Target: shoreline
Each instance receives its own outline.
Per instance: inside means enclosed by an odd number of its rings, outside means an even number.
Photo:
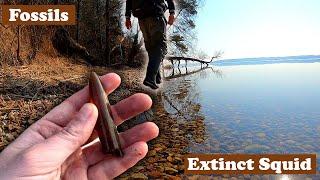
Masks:
[[[0,152],[9,144],[17,138],[23,131],[72,94],[87,85],[87,75],[90,71],[94,70],[100,75],[112,72],[116,73],[121,77],[122,82],[119,88],[109,96],[111,104],[115,103],[138,92],[149,94],[153,100],[152,111],[147,118],[145,113],[121,125],[119,129],[127,129],[138,123],[137,118],[146,117],[143,121],[151,121],[156,123],[160,129],[159,137],[149,143],[149,151],[146,157],[135,166],[119,177],[117,179],[126,179],[125,176],[137,179],[156,178],[179,179],[183,172],[183,155],[188,143],[185,134],[186,131],[182,131],[183,127],[177,123],[177,119],[170,118],[168,113],[165,110],[161,98],[160,89],[156,94],[141,87],[140,79],[143,75],[143,67],[139,68],[133,68],[125,67],[117,68],[91,67],[81,64],[76,63],[72,60],[65,58],[49,58],[49,60],[44,60],[39,58],[29,65],[19,66],[11,66],[1,67],[3,73],[0,78],[0,84],[4,85],[0,90],[0,109],[5,110],[0,113],[1,122],[0,127]]]
[[[140,92],[149,94],[153,100],[153,105],[150,111],[144,113],[139,116],[128,121],[119,127],[120,131],[127,129],[137,124],[146,121],[151,121],[157,124],[160,130],[160,136],[148,143],[149,149],[148,155],[136,165],[120,176],[115,179],[130,179],[269,179],[281,177],[282,176],[265,175],[261,176],[257,175],[222,175],[200,176],[202,175],[189,176],[184,174],[183,156],[192,151],[192,146],[197,147],[207,140],[206,133],[205,120],[204,116],[199,113],[200,108],[199,104],[188,104],[188,112],[192,112],[193,117],[185,117],[182,111],[171,115],[168,110],[168,105],[174,107],[169,101],[176,102],[166,96],[172,96],[178,98],[182,98],[186,96],[190,90],[188,85],[174,81],[172,87],[172,82],[164,85],[170,86],[170,90],[164,88],[156,93],[152,93],[141,87],[141,77],[143,77],[143,67],[138,69],[126,67],[117,68],[89,67],[80,63],[75,64],[74,60],[63,58],[55,58],[43,61],[38,60],[28,65],[3,67],[0,77],[0,84],[4,86],[0,90],[0,151],[34,122],[39,119],[53,108],[75,92],[83,88],[87,83],[87,74],[92,70],[96,71],[100,75],[112,72],[119,74],[122,78],[122,82],[119,88],[109,96],[111,105],[135,93]]]

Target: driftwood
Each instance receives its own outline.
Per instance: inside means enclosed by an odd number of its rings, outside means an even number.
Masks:
[[[214,57],[209,61],[207,61],[195,58],[187,57],[182,57],[170,56],[166,58],[170,61],[189,61],[198,62],[202,64],[209,64],[216,58]]]
[[[79,44],[72,38],[67,30],[63,28],[59,28],[55,33],[53,37],[52,38],[52,42],[53,46],[59,53],[63,55],[70,56],[76,55],[80,57],[86,61],[88,63],[92,65],[96,65],[97,64],[97,60],[92,56],[89,53],[87,49]]]
[[[197,62],[201,63],[201,68],[203,64],[207,66],[215,59],[216,59],[220,58],[223,53],[219,51],[220,52],[216,52],[216,54],[210,59],[212,60],[207,60],[196,58],[190,57],[174,56],[167,56],[166,59],[170,61],[172,65],[174,65],[174,61],[178,61],[178,67],[180,66],[180,62],[183,61],[185,61],[187,66],[187,62],[190,61]]]

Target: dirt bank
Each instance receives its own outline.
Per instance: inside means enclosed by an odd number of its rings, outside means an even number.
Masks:
[[[34,122],[40,118],[54,107],[60,103],[75,92],[83,88],[87,83],[87,74],[93,70],[102,75],[110,72],[114,72],[118,74],[122,77],[122,82],[121,86],[116,92],[111,95],[110,100],[114,103],[137,92],[146,92],[140,86],[139,80],[142,75],[143,71],[142,69],[133,69],[126,67],[109,68],[97,67],[89,67],[84,64],[76,63],[69,59],[59,58],[49,58],[51,59],[45,58],[40,58],[29,65],[25,66],[10,66],[1,68],[0,81],[0,150],[1,150],[12,141],[28,127]]]

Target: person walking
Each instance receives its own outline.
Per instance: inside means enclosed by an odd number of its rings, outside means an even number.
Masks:
[[[131,15],[139,19],[139,25],[144,37],[145,45],[149,58],[149,62],[147,68],[146,75],[143,84],[155,90],[160,87],[156,84],[161,84],[161,77],[159,69],[161,63],[165,56],[167,52],[166,35],[166,30],[167,24],[172,25],[174,21],[175,9],[175,5],[173,0],[126,0],[126,13],[125,11],[126,20],[125,24],[127,29],[132,29],[131,19]],[[168,8],[170,14],[168,22],[164,15]],[[168,3],[166,5],[165,1]]]

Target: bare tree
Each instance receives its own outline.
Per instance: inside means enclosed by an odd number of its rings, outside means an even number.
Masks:
[[[110,55],[110,31],[109,27],[110,23],[109,21],[110,16],[109,12],[110,2],[109,0],[106,0],[105,9],[105,13],[106,29],[106,38],[105,55],[105,59],[107,63],[107,65],[110,65],[111,64]]]
[[[76,39],[77,43],[79,43],[80,35],[80,22],[81,14],[80,16],[81,10],[80,12],[81,8],[81,0],[77,0],[77,22],[76,35]]]

